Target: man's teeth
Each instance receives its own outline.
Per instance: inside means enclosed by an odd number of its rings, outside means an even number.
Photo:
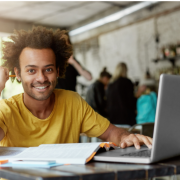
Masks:
[[[34,87],[37,89],[43,89],[47,87],[48,86],[45,86],[41,87]]]

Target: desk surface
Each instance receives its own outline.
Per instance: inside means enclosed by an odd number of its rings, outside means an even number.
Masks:
[[[159,176],[170,176],[176,174],[180,174],[180,157],[168,160],[157,164],[149,165],[132,164],[122,163],[112,163],[98,162],[92,161],[85,165],[69,165],[54,167],[50,169],[34,168],[0,168],[0,177],[5,178],[11,180],[56,180],[54,179],[63,180],[100,180],[98,179],[105,180],[117,180],[140,179],[151,178]]]

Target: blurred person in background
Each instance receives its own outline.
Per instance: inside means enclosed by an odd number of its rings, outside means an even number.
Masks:
[[[146,79],[141,82],[137,92],[136,94],[137,100],[137,105],[136,103],[137,108],[137,112],[136,121],[137,124],[146,123],[154,122],[155,120],[156,109],[157,101],[157,96],[155,90],[155,86],[154,82],[150,79]]]
[[[114,73],[110,83],[107,90],[107,104],[108,118],[112,124],[120,125],[120,126],[124,127],[128,127],[133,125],[136,124],[135,115],[136,117],[135,111],[136,113],[136,101],[134,95],[134,86],[130,79],[127,78],[127,65],[122,62],[117,65]]]
[[[77,77],[82,75],[86,80],[90,81],[92,78],[92,76],[90,72],[83,68],[79,62],[78,62],[72,54],[68,61],[68,66],[66,67],[65,78],[58,78],[58,84],[56,85],[56,89],[63,89],[67,90],[76,91]],[[68,38],[67,41],[71,46],[72,44],[69,37],[67,33],[66,34]]]
[[[107,117],[106,100],[106,95],[105,90],[106,90],[111,77],[111,75],[108,71],[107,73],[106,66],[100,74],[99,79],[94,82],[94,83],[90,85],[87,91],[86,98],[87,103],[97,112],[102,115],[102,116]]]

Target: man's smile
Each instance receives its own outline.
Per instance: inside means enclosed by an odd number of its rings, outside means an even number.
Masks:
[[[33,88],[40,89],[44,89],[49,86],[43,86],[41,87],[35,87]]]
[[[50,82],[48,83],[43,84],[37,83],[33,83],[31,86],[37,90],[39,92],[43,92],[47,90],[51,84]]]

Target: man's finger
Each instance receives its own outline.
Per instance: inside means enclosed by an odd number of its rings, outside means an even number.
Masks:
[[[4,68],[4,70],[7,77],[9,74],[9,70],[6,68]]]
[[[146,136],[152,145],[153,139],[151,137]]]
[[[132,140],[134,145],[136,149],[140,149],[140,144],[139,140],[136,136],[135,134]]]
[[[9,70],[6,68],[4,68],[5,75],[7,80],[9,79]]]
[[[120,147],[124,149],[125,148],[127,147],[127,144],[124,142],[120,144]]]
[[[145,136],[140,137],[142,138],[141,142],[142,140],[144,144],[150,149],[152,148],[152,144],[149,139]]]
[[[138,135],[136,135],[139,140],[141,143],[141,144],[145,144],[150,150],[152,147],[152,139],[149,137],[137,134]]]
[[[4,68],[6,77],[6,80],[10,79],[9,78],[9,70],[6,68]]]
[[[131,134],[130,134],[126,140],[125,138],[125,141],[127,145],[127,147],[134,145],[136,149],[140,149],[140,144],[139,139],[135,136],[137,135]]]

